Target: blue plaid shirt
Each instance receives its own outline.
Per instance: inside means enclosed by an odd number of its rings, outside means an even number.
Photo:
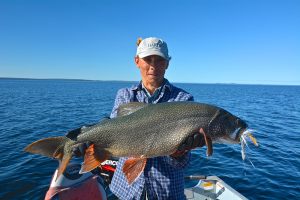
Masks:
[[[110,186],[111,191],[121,200],[134,199],[139,200],[141,197],[145,186],[148,199],[185,199],[184,192],[184,169],[188,164],[190,157],[190,152],[181,157],[176,159],[169,156],[156,157],[148,159],[144,172],[135,182],[129,185],[122,170],[123,165],[127,158],[120,158]],[[114,106],[111,114],[111,118],[116,117],[117,108],[122,104],[125,104],[131,102],[139,102],[152,103],[154,104],[163,102],[182,101],[193,101],[193,96],[185,91],[170,84],[166,78],[163,85],[163,86],[156,90],[152,96],[149,95],[141,83],[130,88],[124,88],[119,90],[116,97]]]

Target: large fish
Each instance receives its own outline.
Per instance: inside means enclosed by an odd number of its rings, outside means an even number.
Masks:
[[[244,121],[221,108],[211,105],[193,102],[169,102],[167,103],[153,104],[135,103],[131,103],[120,106],[118,113],[118,117],[104,120],[97,124],[84,129],[77,137],[70,134],[65,136],[48,138],[36,141],[26,147],[24,151],[43,155],[61,160],[58,172],[58,176],[63,173],[72,156],[72,149],[80,143],[89,141],[93,143],[86,151],[81,170],[82,173],[94,169],[111,156],[118,157],[130,157],[125,163],[123,169],[129,183],[130,184],[142,173],[146,164],[147,158],[161,156],[170,155],[174,153],[185,139],[196,132],[203,134],[206,143],[208,156],[212,154],[212,142],[229,143],[242,143],[245,137],[243,133],[247,132],[247,125]],[[252,136],[250,137],[256,142]]]

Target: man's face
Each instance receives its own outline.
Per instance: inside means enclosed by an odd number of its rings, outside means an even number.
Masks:
[[[136,57],[135,60],[135,62],[140,71],[142,78],[143,82],[149,83],[152,84],[161,84],[164,78],[164,75],[169,63],[168,60],[166,60],[162,57],[156,55],[152,55],[142,58]]]

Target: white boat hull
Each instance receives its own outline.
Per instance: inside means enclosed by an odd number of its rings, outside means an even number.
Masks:
[[[216,176],[209,176],[204,179],[199,180],[198,184],[194,187],[188,188],[185,189],[185,193],[187,200],[216,200],[214,199],[223,200],[247,200],[247,198],[242,195],[231,187],[218,177]]]

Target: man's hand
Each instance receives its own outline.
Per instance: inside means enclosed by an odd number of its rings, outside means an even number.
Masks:
[[[180,157],[184,155],[187,152],[193,149],[198,147],[202,147],[205,146],[205,140],[203,134],[202,134],[198,132],[188,137],[187,138],[178,148],[176,152],[171,155],[171,156],[177,158],[175,157]]]
[[[86,149],[93,143],[89,141],[87,142],[81,143],[77,146],[73,148],[72,152],[72,156],[79,157],[83,157],[85,154]]]

